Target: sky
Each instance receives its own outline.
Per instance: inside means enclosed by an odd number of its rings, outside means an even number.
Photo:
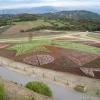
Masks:
[[[21,8],[27,8],[25,7],[29,8],[34,7],[45,6],[49,6],[60,7],[65,8],[69,10],[86,10],[84,9],[88,10],[88,9],[92,11],[92,10],[100,13],[100,0],[0,0],[0,9],[10,9],[14,8],[12,9]]]

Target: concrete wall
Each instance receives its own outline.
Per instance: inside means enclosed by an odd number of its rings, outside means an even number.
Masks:
[[[96,79],[93,79],[85,77],[74,75],[67,73],[58,72],[42,68],[40,68],[38,67],[25,64],[24,63],[16,62],[13,60],[7,59],[9,58],[0,57],[0,65],[2,65],[12,68],[17,69],[21,71],[24,71],[30,74],[35,74],[43,78],[45,78],[56,81],[57,82],[61,83],[69,87],[73,88],[78,85],[86,86],[88,91],[90,92],[88,93],[95,94],[96,94],[96,92],[99,88],[100,90],[100,80]]]

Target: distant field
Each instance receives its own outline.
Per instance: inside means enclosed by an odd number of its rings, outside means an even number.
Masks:
[[[14,33],[12,34],[17,33],[21,31],[24,30],[24,31],[32,28],[35,27],[43,25],[50,26],[51,24],[47,22],[45,22],[42,20],[39,20],[35,21],[28,21],[20,22],[16,22],[12,23],[16,25],[14,25],[4,33],[7,34],[11,34]]]
[[[3,33],[4,32],[8,30],[11,26],[9,25],[7,26],[0,27],[0,33]],[[1,35],[2,34],[0,34],[0,35]]]
[[[1,29],[0,28],[0,32],[3,34],[0,34],[0,38],[2,39],[3,38],[18,38],[16,37],[20,38],[18,37],[24,37],[28,36],[29,33],[28,32],[24,32],[22,31],[26,31],[35,27],[44,26],[42,25],[47,26],[51,26],[51,24],[47,22],[45,22],[42,20],[39,20],[35,21],[29,21],[17,22],[13,22],[14,25],[5,27]],[[33,35],[34,37],[34,32]]]

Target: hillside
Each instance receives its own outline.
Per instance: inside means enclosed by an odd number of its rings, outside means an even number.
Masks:
[[[48,18],[52,18],[56,19],[59,18],[63,19],[64,18],[76,20],[84,20],[95,21],[99,21],[100,19],[100,15],[92,12],[81,10],[78,10],[74,11],[63,11],[52,13],[43,14],[43,16],[47,17]]]
[[[32,26],[29,30],[25,30],[29,32],[30,31],[34,31],[42,29],[53,30],[65,30],[69,31],[67,30],[78,31],[100,31],[100,15],[92,12],[80,10],[72,11],[65,11],[55,12],[58,10],[54,10],[54,12],[52,12],[53,10],[53,8],[45,7],[41,7],[40,12],[44,12],[43,11],[45,12],[42,14],[39,13],[39,14],[30,14],[26,13],[25,15],[25,13],[19,14],[1,14],[0,17],[0,26],[11,25],[15,25],[15,22],[24,22],[33,21],[31,22],[38,20],[43,20],[43,21],[48,23],[52,25],[49,26],[45,25],[44,24],[35,28],[35,30]],[[45,13],[49,11],[50,11],[53,13]],[[36,9],[37,13],[38,13],[38,8],[36,8]],[[33,10],[32,10],[33,12],[35,11]],[[43,10],[44,9],[46,10]]]
[[[38,8],[23,9],[11,9],[7,10],[9,9],[2,11],[0,9],[0,18],[12,18],[17,16],[21,14],[21,15],[24,14],[32,14],[35,15],[33,14],[38,15],[41,17],[42,16],[43,17],[57,19],[58,18],[63,19],[64,18],[76,20],[84,20],[95,21],[99,21],[100,19],[100,15],[96,13],[88,11],[83,10],[79,10],[65,11],[59,11],[58,9],[51,7],[45,6],[47,7],[38,7],[40,8],[36,7]]]

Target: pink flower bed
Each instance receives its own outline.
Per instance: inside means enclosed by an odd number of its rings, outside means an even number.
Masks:
[[[49,55],[44,55],[40,54],[42,55],[34,55],[27,57],[23,59],[23,62],[30,64],[35,65],[37,66],[46,64],[50,63],[54,61],[54,57],[53,57]]]

